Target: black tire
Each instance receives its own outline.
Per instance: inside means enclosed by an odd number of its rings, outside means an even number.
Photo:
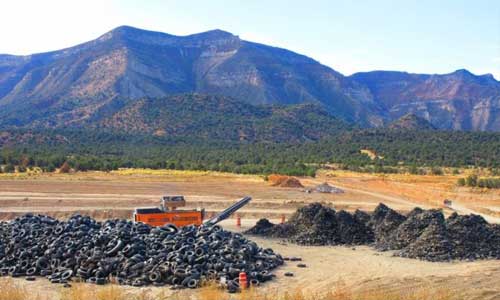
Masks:
[[[36,267],[32,267],[28,269],[27,268],[26,275],[29,276],[33,276],[37,274],[37,269]]]
[[[188,281],[187,286],[188,288],[193,289],[197,288],[199,285],[199,280],[192,278]]]
[[[252,279],[249,281],[249,285],[252,287],[256,287],[260,285],[260,281],[257,279]]]
[[[112,256],[119,252],[124,246],[124,244],[122,240],[118,240],[115,246],[110,250],[105,253],[108,256]]]
[[[148,277],[148,278],[151,282],[155,282],[157,283],[161,281],[162,277],[160,273],[161,272],[151,272]]]
[[[62,272],[60,278],[61,276],[61,280],[68,280],[72,277],[73,273],[73,270],[69,269],[66,270]]]

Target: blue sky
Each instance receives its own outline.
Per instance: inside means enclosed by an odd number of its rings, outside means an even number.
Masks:
[[[309,56],[347,75],[358,71],[381,70],[399,70],[418,73],[448,73],[463,67],[477,74],[491,73],[500,80],[500,0],[486,0],[433,0],[408,1],[402,0],[351,1],[317,0],[300,1],[270,0],[217,0],[191,1],[187,0],[99,1],[29,1],[17,0],[13,1],[3,1],[0,13],[0,53],[27,54],[58,49],[93,39],[113,28],[123,24],[175,34],[182,35],[218,28],[229,31],[245,39],[286,48]]]

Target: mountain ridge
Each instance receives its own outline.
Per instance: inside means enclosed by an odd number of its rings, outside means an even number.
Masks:
[[[333,118],[320,106],[308,103],[289,106],[281,106],[271,105],[257,106],[249,104],[226,97],[198,94],[182,94],[168,96],[160,98],[145,98],[129,103],[119,110],[111,115],[107,116],[92,124],[94,128],[123,131],[136,134],[149,134],[158,136],[177,137],[196,137],[202,139],[239,141],[259,141],[292,142],[319,140],[333,135],[351,127],[340,120]]]
[[[193,93],[224,96],[254,105],[269,104],[287,105],[313,103],[323,106],[331,115],[363,127],[382,127],[409,113],[422,117],[440,129],[500,131],[500,83],[490,75],[477,76],[465,70],[442,75],[417,74],[387,71],[366,72],[345,76],[309,57],[289,50],[243,40],[232,33],[217,29],[195,34],[179,36],[127,26],[119,26],[94,40],[60,50],[23,56],[0,55],[0,126],[27,127],[45,126],[53,128],[86,124],[103,113],[112,114],[134,99],[166,97],[174,94]]]
[[[357,73],[350,76],[355,80],[361,82],[368,86],[373,95],[374,99],[388,114],[388,119],[396,120],[405,115],[411,113],[425,119],[438,129],[500,131],[500,82],[496,81],[491,75],[486,74],[477,76],[466,70],[460,69],[451,73],[445,74],[419,74],[391,71],[378,71]]]

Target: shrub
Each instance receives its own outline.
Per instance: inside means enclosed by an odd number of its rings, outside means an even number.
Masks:
[[[15,171],[15,167],[14,165],[9,163],[10,164],[7,164],[4,168],[4,172],[7,173],[14,173]]]
[[[411,165],[409,168],[409,173],[414,175],[418,175],[419,174],[419,170],[418,169],[415,165]]]
[[[441,168],[437,167],[433,167],[431,170],[431,174],[434,175],[443,175],[443,170]]]
[[[466,185],[472,187],[473,187],[477,186],[478,176],[474,174],[473,175],[469,175],[466,179]]]
[[[477,183],[477,187],[484,188],[486,187],[487,183],[486,179],[478,179]]]
[[[500,188],[500,178],[478,178],[477,175],[469,175],[465,180],[462,178],[457,181],[457,185],[461,186],[466,185],[471,187],[475,187],[492,189],[496,189]]]

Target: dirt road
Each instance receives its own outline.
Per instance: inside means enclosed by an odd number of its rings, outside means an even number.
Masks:
[[[474,214],[482,216],[487,222],[500,224],[500,218],[492,216],[490,216],[480,212],[478,212],[469,208],[468,208],[461,204],[452,202],[452,203],[449,207],[453,210],[460,214]]]

